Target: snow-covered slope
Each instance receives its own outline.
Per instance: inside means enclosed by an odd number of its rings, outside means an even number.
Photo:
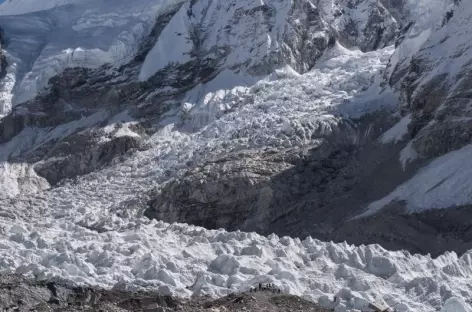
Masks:
[[[323,0],[318,6],[315,2],[306,0],[295,2],[285,0],[261,1],[244,0],[236,2],[202,1],[184,3],[164,30],[153,48],[147,56],[141,70],[139,78],[145,80],[165,68],[181,66],[193,60],[217,59],[225,68],[249,73],[253,76],[261,76],[269,73],[283,62],[302,74],[312,67],[328,45],[332,45],[336,39],[349,48],[358,48],[365,52],[384,47],[392,42],[397,24],[389,12],[380,3],[371,1],[361,1],[354,8],[349,1],[341,3]]]
[[[47,0],[39,2],[30,0],[24,0],[12,1],[6,0],[8,1],[3,1],[0,7],[0,15],[17,15],[40,11],[48,10],[57,7],[63,6],[69,4],[76,4],[82,2],[81,0]]]
[[[16,164],[6,167],[1,176],[3,181],[23,181],[32,187],[7,187],[2,190],[4,194],[16,195],[21,189],[44,189],[44,181],[32,175],[19,174],[31,170],[13,169],[17,166],[29,168],[37,149],[54,149],[53,145],[77,132],[103,122],[117,113],[125,113],[127,104],[146,111],[163,94],[172,94],[179,102],[178,94],[188,91],[178,117],[183,119],[186,131],[198,130],[231,110],[233,105],[243,101],[251,101],[252,95],[243,95],[255,82],[271,75],[275,69],[285,68],[287,72],[297,71],[302,73],[313,67],[324,51],[334,44],[336,37],[345,36],[346,30],[340,26],[333,35],[323,19],[324,15],[334,19],[332,11],[326,13],[307,0],[295,3],[283,0],[268,3],[242,2],[222,4],[210,1],[185,2],[175,13],[171,2],[158,2],[140,1],[137,5],[125,0],[110,6],[105,1],[100,2],[83,0],[56,6],[49,5],[50,9],[21,15],[3,15],[6,38],[5,46],[9,67],[3,90],[4,112],[14,104],[31,100],[2,120],[2,142],[9,141],[23,130],[32,132],[31,139],[15,152],[9,147],[2,152],[2,159],[15,159]],[[384,45],[392,40],[391,33],[383,31],[384,27],[392,28],[395,22],[387,12],[377,5],[364,5],[356,16],[368,19],[373,16],[374,22],[357,25],[364,32],[357,37],[352,35],[353,45],[369,42]],[[90,172],[96,167],[86,163],[90,159],[90,155],[77,159],[77,165],[59,164],[56,157],[45,156],[54,160],[43,159],[42,163],[34,165],[36,171],[53,185],[65,177],[74,177],[73,172]],[[66,75],[52,84],[36,99],[30,99],[43,89],[50,78],[70,66],[96,67],[105,63],[113,65],[94,72],[88,71]],[[28,2],[14,4],[5,2],[4,13],[20,13],[21,5],[28,12]],[[112,81],[134,84],[129,89],[138,88],[139,97],[131,99],[127,87],[120,90],[120,86]],[[46,171],[55,166],[69,166],[53,177]],[[158,36],[151,50],[151,41],[143,44],[142,35]],[[336,14],[336,20],[350,19],[355,9],[350,9],[351,14]],[[187,48],[162,55],[167,46]],[[163,10],[154,27],[149,27],[159,10]],[[101,90],[119,90],[124,101],[118,101],[116,93]],[[143,62],[135,59],[127,63],[137,52],[142,54]],[[232,93],[219,92],[221,88],[235,91],[236,95],[230,100]],[[123,64],[127,71],[124,75],[117,67]],[[169,8],[172,12],[168,21],[165,13]],[[150,78],[144,83],[139,83],[137,78]],[[77,94],[71,94],[71,88],[81,89]],[[315,110],[326,110],[321,106],[312,105]],[[49,102],[54,102],[59,109],[52,108]],[[95,92],[85,89],[92,84]],[[115,108],[110,110],[110,96]],[[58,127],[51,136],[51,127]],[[107,82],[106,86],[100,85],[97,81]],[[355,82],[351,90],[357,92]],[[94,81],[85,85],[84,80]],[[145,98],[147,107],[140,100]],[[45,121],[40,114],[48,116]],[[140,74],[135,73],[140,66]]]
[[[136,196],[189,160],[197,160],[211,151],[221,149],[236,132],[241,131],[240,144],[245,144],[244,133],[261,135],[260,139],[247,137],[249,145],[265,142],[267,135],[282,138],[274,145],[284,144],[282,133],[290,133],[290,120],[296,116],[318,115],[318,120],[328,119],[335,122],[329,111],[351,113],[364,109],[362,98],[348,106],[341,100],[352,98],[359,86],[369,86],[371,74],[385,63],[391,50],[367,53],[346,51],[340,48],[304,77],[289,71],[277,71],[278,80],[261,82],[254,90],[260,93],[261,100],[241,108],[239,112],[228,113],[218,119],[206,117],[206,125],[199,123],[195,133],[184,133],[172,122],[150,138],[151,149],[137,153],[124,162],[31,197],[20,197],[2,202],[2,214],[1,267],[4,272],[15,272],[41,279],[59,277],[73,282],[128,289],[154,287],[165,293],[187,296],[193,294],[222,295],[232,291],[244,290],[259,282],[273,282],[285,291],[317,301],[330,307],[332,295],[342,298],[338,311],[360,309],[373,300],[383,300],[400,311],[428,311],[441,307],[446,300],[454,296],[468,300],[472,295],[472,291],[468,290],[470,253],[459,258],[452,252],[437,259],[401,252],[389,252],[377,245],[356,247],[345,244],[324,243],[310,238],[303,240],[273,236],[265,238],[253,233],[210,231],[191,226],[152,221],[135,217],[132,207],[139,207]],[[293,99],[290,111],[284,110],[283,99],[287,93],[297,94],[300,100]],[[264,125],[261,132],[250,132],[250,128],[257,124]],[[235,96],[242,90],[237,88],[226,92]],[[266,102],[268,113],[258,110]],[[317,81],[317,91],[307,88]],[[316,105],[301,106],[316,99]],[[209,96],[216,101],[222,97]]]
[[[400,60],[394,67],[390,82],[394,88],[398,88],[404,100],[403,109],[412,112],[395,127],[402,128],[401,132],[408,135],[412,139],[399,156],[404,165],[423,159],[435,159],[410,180],[399,186],[386,197],[371,204],[369,214],[395,201],[405,201],[409,211],[422,211],[430,209],[463,206],[472,204],[472,191],[470,187],[468,171],[470,167],[471,119],[470,79],[472,70],[472,58],[470,54],[472,50],[470,30],[472,26],[472,6],[466,1],[457,1],[457,6],[448,6],[442,18],[436,18],[436,23],[417,22],[397,49],[391,61]],[[405,53],[401,59],[399,52]],[[419,36],[417,29],[421,29]],[[416,30],[417,36],[413,36]]]
[[[8,64],[8,86],[2,89],[1,98],[0,114],[7,114],[13,105],[31,99],[47,85],[49,79],[66,68],[75,66],[96,68],[106,63],[110,63],[117,67],[130,61],[138,51],[139,44],[149,33],[160,10],[177,1],[130,1],[124,0],[111,2],[107,0],[99,0],[25,1],[6,1],[0,5],[0,24],[5,34],[5,43],[4,47]]]
[[[365,214],[371,214],[377,211],[393,201],[406,201],[409,211],[413,212],[417,212],[434,208],[436,209],[467,205],[472,202],[472,195],[469,181],[471,173],[469,163],[472,156],[472,146],[468,145],[460,149],[449,153],[436,159],[424,168],[410,180],[399,186],[391,193],[386,197],[369,205],[369,211]]]

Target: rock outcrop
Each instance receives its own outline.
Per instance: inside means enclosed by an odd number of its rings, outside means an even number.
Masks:
[[[413,118],[409,128],[412,139],[412,146],[421,157],[432,158],[460,148],[471,143],[472,133],[470,122],[471,86],[469,82],[472,70],[472,58],[468,56],[468,51],[472,50],[469,37],[466,32],[472,24],[471,9],[463,2],[446,14],[444,24],[429,36],[419,51],[412,56],[409,71],[402,82],[403,90],[402,95],[406,102],[406,106],[412,113]]]
[[[229,69],[255,76],[263,76],[269,74],[275,69],[288,65],[300,73],[304,73],[310,69],[328,47],[333,45],[336,40],[353,48],[357,47],[364,51],[370,51],[391,44],[394,40],[397,23],[386,8],[380,4],[367,1],[339,1],[334,7],[324,8],[322,4],[318,6],[309,0],[302,0],[291,3],[285,0],[275,0],[259,5],[249,1],[230,2],[220,5],[215,5],[206,0],[185,2],[170,22],[169,26],[148,55],[139,77],[152,83],[156,76],[181,76],[185,83],[189,72],[191,77],[197,73],[207,73]],[[156,60],[156,56],[171,42],[175,44],[176,52],[161,60]],[[185,20],[184,27],[180,25],[180,20]],[[224,13],[225,19],[219,18]]]
[[[334,31],[340,43],[347,47],[357,47],[362,51],[370,51],[379,49],[391,44],[395,39],[396,31],[399,24],[394,18],[392,14],[387,8],[402,10],[403,3],[391,4],[386,7],[381,1],[360,1],[350,0],[348,1],[338,1],[334,2],[333,12],[334,20]],[[362,21],[360,23],[359,11],[363,12]]]

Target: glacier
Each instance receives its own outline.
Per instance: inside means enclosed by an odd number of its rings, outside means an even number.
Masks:
[[[470,311],[472,262],[472,250],[460,256],[451,251],[436,258],[402,251],[387,251],[379,245],[357,246],[271,235],[267,237],[252,233],[209,230],[191,225],[158,221],[140,217],[138,195],[174,176],[179,176],[188,163],[202,160],[209,155],[225,153],[230,147],[235,151],[266,146],[281,148],[302,146],[313,141],[313,136],[331,133],[344,115],[354,118],[383,109],[392,110],[398,102],[392,89],[382,92],[379,84],[395,48],[390,46],[373,51],[349,49],[337,43],[304,73],[296,70],[288,64],[265,75],[250,75],[244,71],[234,72],[231,67],[255,56],[236,52],[228,58],[223,70],[213,79],[195,86],[184,94],[182,104],[159,121],[159,130],[147,139],[148,148],[108,167],[52,187],[26,163],[7,163],[10,156],[23,153],[23,146],[45,144],[82,128],[92,127],[106,120],[106,113],[100,112],[63,125],[53,130],[28,127],[13,139],[0,147],[1,174],[0,201],[0,272],[22,274],[40,280],[61,279],[67,282],[134,291],[153,287],[166,294],[182,296],[202,295],[221,296],[236,291],[244,291],[258,283],[273,283],[284,291],[330,306],[334,294],[342,300],[336,311],[360,311],[369,301],[382,300],[399,311]],[[0,4],[0,22],[10,40],[6,53],[9,65],[1,112],[5,115],[15,105],[31,99],[47,85],[49,79],[70,66],[97,68],[109,62],[117,67],[129,61],[139,48],[139,43],[151,30],[155,17],[176,1],[99,1],[77,0],[41,2],[18,0]],[[408,200],[416,211],[442,200],[459,204],[468,202],[467,171],[462,168],[472,152],[468,146],[437,159],[390,195],[369,207],[376,211],[391,199]],[[170,64],[186,61],[189,46],[183,43],[176,45],[176,53],[169,53],[169,43],[178,31],[183,38],[188,30],[186,23],[187,2],[179,11],[147,55],[139,72],[139,80],[143,83]],[[105,128],[111,134],[115,124],[124,124],[115,136],[137,136],[131,129],[134,121],[125,111],[113,117]],[[405,137],[411,116],[407,116],[381,137],[382,144],[396,144]],[[275,38],[259,37],[262,48],[254,53],[276,50],[277,38],[282,30],[273,29]],[[453,188],[465,196],[441,197]],[[429,34],[430,18],[419,37]],[[419,48],[404,46],[408,53],[416,53]],[[211,37],[206,43],[211,47],[216,39]],[[254,98],[253,102],[241,101],[246,97]],[[249,6],[255,1],[245,1],[244,5]],[[454,180],[448,175],[455,169]]]

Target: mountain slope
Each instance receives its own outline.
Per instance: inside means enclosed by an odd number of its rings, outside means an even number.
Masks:
[[[432,12],[412,28],[408,26],[413,2],[341,1],[208,1],[156,2],[123,0],[111,7],[107,1],[91,2],[84,1],[24,10],[28,2],[9,3],[0,19],[7,40],[3,46],[9,66],[2,90],[8,113],[0,122],[0,225],[0,269],[44,280],[59,278],[69,282],[131,290],[151,288],[167,294],[220,296],[244,290],[258,282],[271,282],[289,292],[330,306],[329,296],[341,297],[340,310],[361,309],[376,296],[402,311],[428,311],[442,307],[452,297],[471,300],[468,217],[404,214],[406,208],[396,202],[395,188],[405,184],[413,198],[419,180],[447,177],[448,159],[466,159],[467,154],[449,154],[424,167],[437,153],[413,160],[415,140],[407,146],[409,137],[419,135],[410,125],[417,124],[425,106],[407,105],[409,115],[401,116],[396,110],[403,103],[397,99],[400,83],[409,81],[402,98],[409,98],[417,85],[427,85],[431,75],[423,68],[418,79],[402,66],[416,55],[398,54],[415,35],[408,31],[428,28],[438,17]],[[327,240],[347,240],[359,243],[381,242],[385,247],[440,254],[454,247],[462,256],[447,252],[435,259],[402,251],[387,251],[378,245],[356,246],[315,241],[310,235]],[[358,219],[371,204],[386,196],[387,211]],[[455,14],[442,26],[460,30],[465,21]],[[272,235],[267,238],[251,232],[298,236],[305,240]],[[402,30],[394,53],[394,31],[400,25]],[[82,35],[98,32],[99,40],[86,41]],[[34,53],[20,54],[29,39]],[[437,46],[442,44],[437,31],[429,40]],[[425,190],[446,188],[451,183],[433,184]],[[462,221],[459,238],[453,225],[458,218]],[[68,57],[66,46],[79,54],[77,59]],[[432,56],[430,61],[438,69],[443,63]],[[125,43],[119,54],[111,48]],[[422,50],[410,48],[411,54],[426,53]],[[440,140],[442,135],[433,132],[432,138]],[[430,38],[426,31],[418,40]],[[162,222],[192,222],[188,225]],[[418,2],[419,12],[425,3]]]
[[[383,207],[393,201],[405,201],[409,211],[419,211],[469,205],[472,201],[467,172],[471,139],[470,132],[470,94],[469,76],[472,68],[469,53],[471,49],[469,30],[472,20],[472,8],[467,2],[460,2],[445,13],[442,23],[436,26],[436,29],[427,31],[427,36],[421,35],[421,44],[394,67],[391,77],[401,77],[389,80],[391,85],[399,87],[403,100],[403,109],[409,117],[407,128],[409,143],[402,153],[405,157],[404,164],[422,159],[430,160],[438,157],[406,184],[401,185],[385,198],[370,205],[371,212]],[[411,59],[406,72],[401,64]]]

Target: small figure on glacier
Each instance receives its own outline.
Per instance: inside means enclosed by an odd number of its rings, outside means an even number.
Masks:
[[[337,306],[339,305],[341,301],[339,297],[335,296],[334,297],[333,302],[331,306],[331,310],[334,311],[336,307]]]

